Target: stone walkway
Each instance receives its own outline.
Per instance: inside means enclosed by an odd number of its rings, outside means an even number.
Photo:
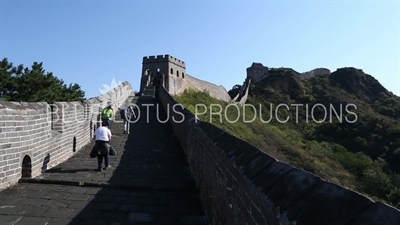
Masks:
[[[102,172],[94,171],[97,167],[97,159],[89,158],[89,153],[95,142],[89,144],[70,159],[38,177],[29,179],[21,179],[20,183],[0,192],[0,225],[49,225],[53,224],[62,225],[113,225],[148,224],[207,224],[198,196],[194,181],[190,175],[186,159],[180,144],[174,136],[172,129],[168,123],[160,123],[156,121],[156,107],[141,107],[140,119],[135,123],[131,124],[131,131],[129,135],[123,135],[123,127],[121,123],[112,123],[113,138],[112,143],[117,152],[117,156],[111,156],[111,169]],[[139,105],[157,103],[156,99],[144,96],[132,102]],[[161,119],[165,117],[165,112],[161,109],[159,114]],[[146,111],[149,111],[149,121],[147,121]]]

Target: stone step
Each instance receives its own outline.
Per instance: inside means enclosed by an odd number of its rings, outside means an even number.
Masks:
[[[150,96],[155,97],[155,87],[153,86],[149,87],[149,86],[145,87],[144,88],[142,94],[142,96]]]

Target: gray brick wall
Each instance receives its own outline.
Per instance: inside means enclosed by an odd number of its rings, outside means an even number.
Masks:
[[[169,93],[174,94],[179,94],[184,92],[185,90],[190,88],[195,89],[201,91],[207,91],[210,95],[211,96],[215,98],[226,102],[230,102],[231,100],[227,90],[223,86],[214,84],[194,77],[188,74],[186,74],[185,79],[176,79],[175,77],[175,82],[170,82],[170,89]]]
[[[211,224],[220,224],[241,225],[246,224],[273,225],[339,224],[374,224],[378,225],[400,224],[400,210],[379,202],[375,202],[365,196],[353,191],[326,181],[315,175],[279,161],[268,155],[246,142],[232,136],[211,124],[199,121],[196,123],[195,116],[185,109],[175,114],[171,107],[170,122],[187,156],[190,168],[199,188],[201,199]],[[161,89],[160,96],[164,109],[178,103],[167,93],[166,89]],[[179,123],[179,113],[184,113],[184,122]],[[180,108],[176,106],[175,111]]]
[[[194,89],[200,91],[206,91],[213,97],[226,102],[230,102],[231,100],[227,90],[223,86],[219,85],[219,86],[206,81],[201,80],[189,75],[190,74],[186,74],[184,79],[183,80],[180,76],[178,79],[175,75],[169,75],[168,78],[169,79],[168,83],[168,87],[169,93],[173,95],[177,95],[183,93],[185,90],[190,89]]]
[[[99,125],[97,121],[101,109],[110,104],[116,109],[122,105],[128,97],[134,94],[132,88],[128,82],[124,82],[119,86],[107,93],[94,98],[89,99],[83,102],[57,102],[50,105],[44,102],[42,103],[10,102],[0,101],[0,190],[17,183],[22,174],[22,162],[25,156],[28,156],[31,160],[32,167],[31,172],[32,177],[38,176],[44,171],[57,165],[63,162],[72,156],[91,141],[94,127]]]

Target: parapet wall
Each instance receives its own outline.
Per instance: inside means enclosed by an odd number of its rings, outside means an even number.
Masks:
[[[120,85],[106,94],[80,102],[57,102],[50,104],[43,102],[32,103],[22,102],[10,102],[0,101],[0,190],[8,187],[18,182],[22,175],[23,160],[26,159],[24,173],[28,172],[27,177],[34,177],[39,175],[44,171],[63,162],[72,156],[83,147],[90,142],[98,121],[98,116],[102,108],[111,103],[115,110],[124,103],[127,98],[133,94],[132,88],[128,82],[125,82]]]
[[[215,98],[226,102],[230,102],[232,100],[227,91],[223,86],[219,85],[219,86],[209,82],[202,80],[196,78],[187,74],[186,75],[184,79],[177,79],[175,80],[175,84],[170,85],[170,93],[179,94],[183,93],[185,90],[190,88],[195,89],[201,91],[207,91],[210,95],[211,96]],[[176,91],[172,90],[176,89]]]
[[[356,192],[326,181],[315,175],[279,161],[246,142],[239,139],[208,123],[197,121],[194,115],[185,109],[175,113],[179,107],[172,108],[174,104],[178,104],[165,89],[161,88],[159,96],[164,108],[170,112],[170,122],[187,156],[191,172],[194,176],[199,187],[201,199],[211,224],[244,225],[242,224],[295,225],[345,224],[349,225],[372,224],[377,225],[400,224],[400,210],[382,203],[374,201]],[[182,120],[181,112],[185,116],[182,123],[173,122]]]

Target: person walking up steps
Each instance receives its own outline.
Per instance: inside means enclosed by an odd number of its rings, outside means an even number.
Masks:
[[[104,159],[104,165],[105,165],[104,169],[107,169],[111,167],[109,163],[110,161],[110,157],[109,153],[111,148],[110,143],[112,135],[110,130],[108,128],[108,123],[104,122],[103,122],[101,127],[97,128],[95,132],[94,139],[96,143],[94,147],[98,152],[97,158],[98,160],[98,166],[97,170],[102,172],[103,168],[102,165]]]
[[[130,132],[130,126],[131,120],[132,118],[136,118],[136,115],[134,111],[132,106],[128,106],[127,108],[120,108],[120,115],[124,123],[124,134],[129,134]]]
[[[109,105],[109,106],[102,110],[101,116],[102,122],[107,123],[108,128],[111,130],[111,122],[112,118],[114,115],[114,113],[111,105]]]

